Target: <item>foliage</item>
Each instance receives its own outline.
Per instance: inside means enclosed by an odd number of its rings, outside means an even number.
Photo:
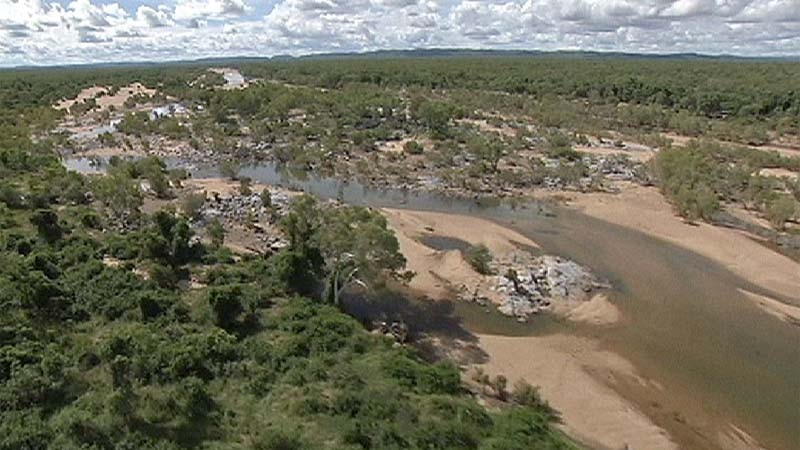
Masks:
[[[465,259],[473,268],[477,272],[484,275],[488,275],[491,274],[491,264],[493,257],[490,251],[484,244],[474,246],[470,246],[465,253]]]

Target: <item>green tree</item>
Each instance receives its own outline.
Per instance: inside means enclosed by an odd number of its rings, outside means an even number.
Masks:
[[[339,305],[341,293],[352,284],[358,284],[365,287],[385,276],[394,277],[401,276],[400,270],[405,266],[405,259],[399,251],[399,244],[393,233],[387,226],[386,219],[377,212],[361,207],[321,208],[315,199],[309,196],[303,196],[294,200],[287,215],[282,221],[282,225],[290,240],[291,249],[299,254],[310,255],[318,252],[324,264],[324,270],[326,274],[325,299]]]
[[[51,243],[61,239],[64,233],[64,230],[60,224],[58,215],[52,210],[47,209],[45,210],[38,210],[31,216],[30,221],[34,226],[35,224],[38,233],[44,240]]]
[[[254,303],[243,285],[236,284],[211,287],[208,292],[208,301],[211,308],[215,325],[228,331],[234,331],[247,322],[253,319]]]

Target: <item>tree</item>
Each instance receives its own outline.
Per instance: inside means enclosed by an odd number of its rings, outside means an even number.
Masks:
[[[223,161],[219,167],[220,174],[222,177],[234,180],[237,178],[239,169],[233,162],[227,161]]]
[[[507,389],[507,385],[508,379],[503,375],[497,375],[494,379],[492,383],[493,388],[498,399],[505,401],[507,394],[506,387]]]
[[[174,268],[188,262],[194,257],[199,249],[191,243],[194,233],[185,218],[176,216],[173,211],[161,210],[152,215],[152,225],[143,233],[143,256],[165,263]]]
[[[430,132],[433,137],[438,138],[447,136],[449,129],[449,124],[451,116],[451,110],[447,104],[431,101],[424,101],[419,107],[417,113],[419,119],[423,126]]]
[[[39,210],[32,215],[30,219],[31,223],[36,226],[38,234],[46,241],[51,243],[60,239],[64,233],[64,231],[59,223],[59,219],[57,214],[53,211],[48,209],[46,210]]]
[[[262,201],[262,206],[268,209],[271,209],[273,205],[272,202],[272,197],[269,189],[268,188],[264,188],[261,193],[260,195],[261,203]]]
[[[324,271],[326,275],[325,291],[324,298],[339,306],[341,293],[352,284],[358,284],[366,287],[384,276],[401,278],[400,270],[405,267],[405,259],[399,251],[399,244],[392,231],[388,229],[386,219],[377,212],[361,207],[320,208],[316,200],[309,196],[303,196],[292,202],[289,212],[282,222],[285,231],[289,237],[291,249],[306,255],[310,248],[318,250],[324,264]]]
[[[239,190],[240,194],[244,196],[248,196],[252,194],[252,191],[251,186],[252,180],[248,177],[240,177],[239,179],[240,183]]]
[[[245,286],[238,284],[211,287],[208,292],[208,301],[212,311],[214,324],[227,331],[234,331],[246,323],[254,319],[254,310],[255,306],[253,298],[248,293]]]
[[[111,171],[108,175],[94,179],[92,185],[92,189],[96,198],[102,202],[118,218],[125,219],[137,214],[143,202],[141,193],[134,180],[120,171]]]
[[[205,192],[201,192],[197,193],[189,193],[184,196],[181,202],[181,209],[186,216],[194,220],[199,218],[206,199]]]
[[[114,416],[121,420],[123,426],[128,427],[134,415],[136,407],[136,398],[131,377],[131,363],[128,357],[122,355],[118,355],[113,358],[110,365],[112,378],[112,389],[108,404]]]
[[[405,267],[406,260],[399,251],[399,244],[394,234],[387,226],[386,219],[380,213],[361,207],[343,207],[328,211],[324,218],[324,224],[319,230],[319,243],[325,262],[328,279],[326,286],[326,298],[339,306],[341,293],[350,285],[354,283],[364,286],[385,276],[400,277],[399,271]]]
[[[499,163],[502,158],[505,154],[505,146],[501,139],[495,138],[488,138],[480,137],[470,141],[470,152],[493,173],[497,172]]]

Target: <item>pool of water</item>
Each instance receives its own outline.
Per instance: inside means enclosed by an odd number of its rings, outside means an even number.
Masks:
[[[772,295],[736,276],[720,265],[693,252],[635,231],[564,209],[551,210],[535,203],[518,206],[495,201],[478,202],[408,191],[371,189],[358,183],[308,175],[300,176],[282,170],[273,163],[243,167],[240,173],[259,182],[295,188],[325,198],[333,198],[352,204],[469,214],[496,221],[512,228],[535,241],[548,253],[564,256],[590,267],[614,286],[609,298],[621,309],[625,319],[623,325],[609,328],[580,327],[555,321],[544,316],[537,317],[528,324],[519,324],[483,307],[463,304],[428,305],[429,311],[412,302],[415,319],[432,326],[449,321],[475,332],[520,335],[557,331],[568,331],[597,338],[604,346],[632,360],[644,377],[658,380],[674,403],[695,411],[698,415],[736,424],[751,432],[762,445],[772,449],[797,449],[800,438],[800,328],[779,321],[763,313],[736,289],[741,288]],[[373,306],[390,314],[403,312],[406,304],[389,301]],[[217,176],[216,168],[208,167],[192,171],[195,177]],[[459,243],[440,241],[441,246],[458,247]],[[691,448],[703,448],[702,439],[698,440]],[[438,308],[441,314],[429,314]]]

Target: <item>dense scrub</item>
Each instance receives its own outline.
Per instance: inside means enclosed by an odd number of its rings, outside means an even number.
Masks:
[[[440,90],[496,91],[511,94],[529,95],[538,100],[554,95],[561,98],[586,100],[595,105],[639,105],[656,107],[650,111],[625,108],[620,109],[620,118],[632,114],[630,118],[655,126],[660,122],[679,129],[682,122],[729,116],[749,124],[756,120],[771,119],[774,125],[783,124],[797,128],[800,115],[800,82],[796,63],[771,62],[656,60],[619,60],[611,58],[591,59],[539,57],[535,58],[493,58],[490,65],[485,58],[409,59],[390,60],[376,59],[312,61],[244,65],[246,72],[251,75],[331,88],[357,83],[396,87],[417,87]],[[681,117],[680,111],[696,118]]]

